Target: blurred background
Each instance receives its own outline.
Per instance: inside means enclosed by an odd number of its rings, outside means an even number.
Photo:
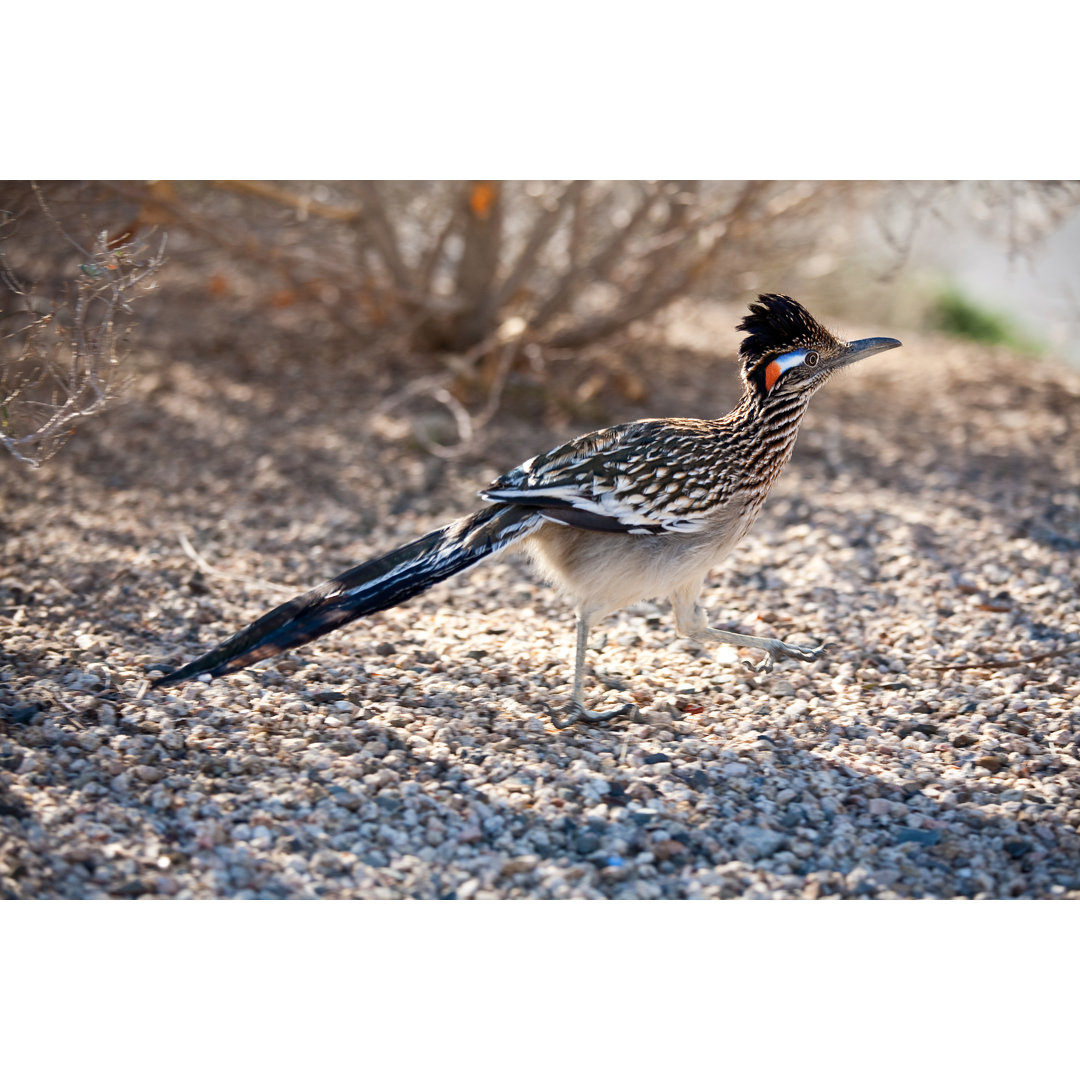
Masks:
[[[378,398],[377,422],[391,433],[404,410],[415,437],[437,456],[462,452],[497,411],[583,426],[641,413],[649,375],[617,354],[661,324],[672,339],[702,351],[735,352],[730,313],[758,291],[785,291],[839,322],[903,336],[905,329],[942,333],[1080,365],[1079,182],[577,181],[260,182],[128,181],[0,184],[0,441],[17,459],[36,465],[48,459],[88,420],[106,409],[140,371],[140,351],[193,352],[209,363],[216,349],[243,348],[239,325],[258,324],[272,341],[249,346],[253,370],[284,349],[295,364],[347,358]],[[567,383],[564,363],[592,348],[605,362]]]

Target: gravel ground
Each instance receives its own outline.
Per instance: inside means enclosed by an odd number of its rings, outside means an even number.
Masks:
[[[467,456],[446,462],[422,450],[408,421],[371,410],[421,368],[391,353],[340,360],[342,345],[310,312],[267,312],[251,296],[213,323],[192,316],[187,332],[147,338],[127,403],[83,431],[43,470],[0,464],[0,894],[8,898],[160,897],[377,898],[1080,897],[1080,600],[1080,372],[987,349],[902,334],[906,345],[833,382],[814,402],[789,468],[744,547],[714,573],[705,596],[715,625],[835,645],[825,660],[754,677],[733,650],[708,651],[676,638],[667,605],[644,604],[614,616],[594,638],[589,685],[593,704],[633,697],[641,716],[557,733],[540,706],[568,700],[573,625],[568,607],[514,556],[487,563],[408,604],[232,678],[146,693],[147,674],[187,659],[289,595],[471,508],[474,490],[521,459],[599,424],[651,414],[719,415],[736,400],[734,309],[685,308],[665,326],[615,347],[553,361],[547,377],[566,400],[550,408],[527,372],[509,386],[504,412]],[[893,330],[844,324],[851,337]],[[419,426],[440,423],[415,403]]]

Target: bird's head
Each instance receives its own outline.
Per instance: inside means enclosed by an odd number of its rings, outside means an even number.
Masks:
[[[777,294],[762,294],[749,308],[750,312],[736,328],[747,333],[740,347],[739,355],[744,383],[763,400],[782,396],[795,397],[808,396],[821,387],[834,372],[859,360],[901,345],[897,339],[879,337],[847,342],[839,339],[818,322],[801,304],[789,297]]]

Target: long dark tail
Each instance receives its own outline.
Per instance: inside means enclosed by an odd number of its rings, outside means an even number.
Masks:
[[[260,660],[304,644],[358,618],[394,607],[534,531],[542,522],[534,509],[498,504],[451,523],[381,557],[366,562],[277,607],[196,660],[153,682],[155,687],[166,687],[206,673],[216,676],[234,672]]]

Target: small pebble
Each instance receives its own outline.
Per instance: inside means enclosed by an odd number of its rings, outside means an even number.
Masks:
[[[901,844],[912,842],[924,846],[932,846],[938,843],[942,834],[937,830],[928,830],[908,827],[898,830],[895,836],[894,843]]]

